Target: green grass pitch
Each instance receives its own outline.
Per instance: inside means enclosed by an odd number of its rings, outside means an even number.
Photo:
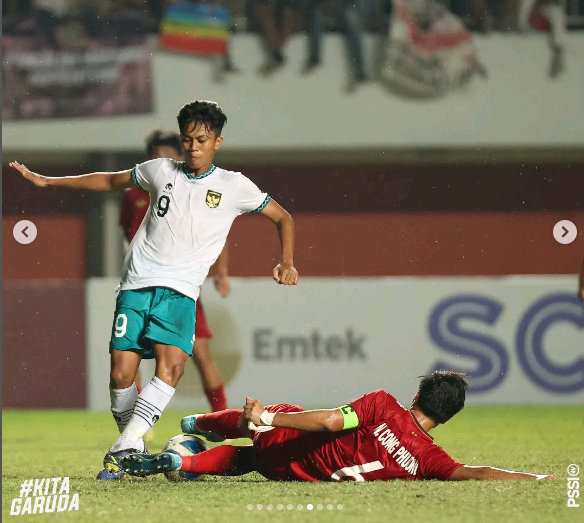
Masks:
[[[235,478],[206,477],[203,481],[174,484],[159,476],[143,479],[126,477],[117,482],[99,482],[94,479],[106,450],[116,437],[116,428],[110,414],[79,411],[3,411],[2,517],[4,521],[105,522],[172,522],[229,523],[266,521],[281,522],[389,522],[476,523],[584,521],[584,508],[567,508],[567,466],[573,462],[584,468],[584,412],[581,406],[514,407],[468,407],[447,424],[434,430],[435,441],[456,459],[470,465],[490,465],[513,470],[557,474],[560,479],[553,481],[516,482],[407,482],[281,483],[269,482],[256,474]],[[24,479],[70,477],[70,493],[79,493],[79,511],[10,516],[11,500],[18,495]],[[169,438],[179,433],[179,418],[189,413],[169,410],[155,426],[154,440],[148,444],[150,451],[158,451]]]

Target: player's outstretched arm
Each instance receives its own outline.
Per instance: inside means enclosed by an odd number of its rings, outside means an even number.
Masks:
[[[57,177],[47,177],[31,171],[24,165],[17,162],[10,162],[9,166],[13,168],[17,171],[26,179],[30,181],[38,187],[64,187],[72,189],[77,189],[90,190],[100,192],[110,192],[126,188],[132,187],[133,183],[131,175],[131,170],[107,173],[103,172],[94,173],[77,176]]]
[[[509,471],[487,466],[469,466],[463,465],[454,471],[454,473],[450,476],[449,480],[524,480],[557,479],[557,476],[551,475],[540,475],[528,473]]]
[[[269,426],[299,430],[317,432],[323,431],[332,432],[340,431],[357,426],[355,423],[352,427],[348,427],[342,412],[341,408],[316,410],[291,413],[269,413],[263,406],[259,400],[255,400],[250,398],[246,398],[246,404],[244,408],[243,419],[247,422],[251,421],[257,426]]]
[[[298,282],[298,273],[293,264],[293,260],[295,237],[295,229],[293,219],[286,210],[272,199],[261,212],[261,213],[272,220],[276,224],[281,244],[281,262],[273,269],[273,278],[277,283],[287,285],[296,285]]]

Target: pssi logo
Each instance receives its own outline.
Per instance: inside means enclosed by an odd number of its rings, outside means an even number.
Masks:
[[[481,322],[488,326],[495,326],[503,314],[504,304],[490,297],[471,294],[461,294],[444,299],[432,311],[429,321],[429,335],[440,350],[474,362],[474,370],[458,369],[450,363],[438,360],[432,370],[447,368],[467,373],[470,379],[469,393],[478,393],[492,390],[505,380],[509,369],[509,352],[501,340],[489,335],[484,331],[471,330],[461,325],[467,319]],[[560,322],[567,322],[580,329],[584,329],[584,304],[574,295],[566,293],[555,293],[543,297],[529,306],[518,323],[515,335],[515,350],[521,368],[533,383],[545,390],[562,394],[572,394],[584,390],[584,343],[574,347],[582,353],[564,366],[553,361],[549,357],[553,352],[553,339],[546,338],[549,328]],[[544,341],[549,345],[546,351]]]

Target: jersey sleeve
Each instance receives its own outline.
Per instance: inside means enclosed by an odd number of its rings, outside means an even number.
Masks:
[[[421,456],[419,461],[420,467],[420,474],[423,479],[432,479],[445,480],[449,479],[456,469],[464,465],[457,462],[452,458],[440,447],[436,445],[432,445],[430,449]]]
[[[269,195],[258,188],[255,183],[243,175],[240,175],[238,190],[237,206],[239,211],[242,213],[251,213],[256,214],[261,212],[267,205],[271,199]]]
[[[350,403],[359,420],[359,427],[366,425],[375,423],[381,417],[388,407],[388,403],[395,402],[392,396],[384,390],[379,389],[368,393]]]
[[[132,180],[135,186],[141,189],[149,191],[154,185],[154,181],[164,162],[169,160],[163,158],[151,160],[137,165],[131,171]]]

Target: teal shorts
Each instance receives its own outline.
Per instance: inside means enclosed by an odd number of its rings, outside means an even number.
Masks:
[[[151,287],[142,289],[121,291],[117,298],[110,344],[111,348],[119,350],[138,350],[144,359],[154,359],[153,342],[177,346],[191,357],[194,343],[196,316],[196,302],[190,298],[172,289],[160,287]]]

